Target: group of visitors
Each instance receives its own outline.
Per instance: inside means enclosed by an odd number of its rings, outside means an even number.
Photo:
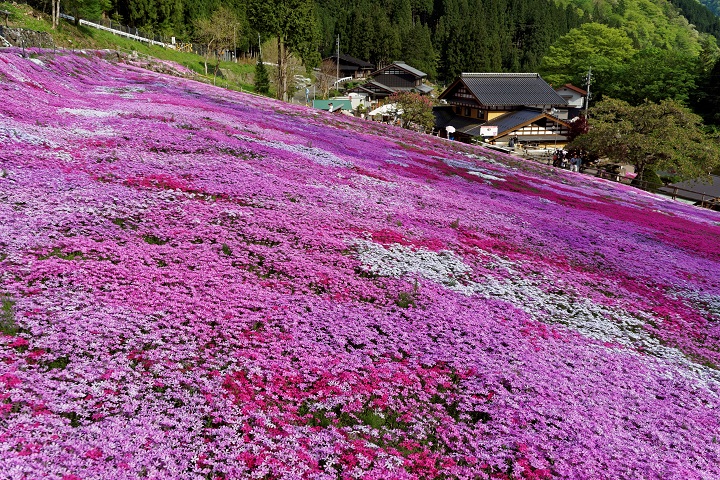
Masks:
[[[556,149],[552,157],[554,167],[569,169],[574,172],[579,172],[584,160],[577,151],[569,152],[563,149]]]

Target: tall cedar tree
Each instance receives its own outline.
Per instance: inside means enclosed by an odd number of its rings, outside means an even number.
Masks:
[[[279,0],[272,2],[265,0],[248,0],[248,17],[256,29],[264,34],[276,37],[278,42],[277,97],[287,102],[289,85],[288,61],[291,53],[300,57],[307,66],[314,66],[320,61],[316,46],[319,42],[319,34],[312,0]]]
[[[261,54],[260,56],[259,54],[257,63],[255,69],[255,75],[254,82],[255,92],[259,94],[266,95],[270,92],[270,82],[269,77],[266,66],[264,65]]]

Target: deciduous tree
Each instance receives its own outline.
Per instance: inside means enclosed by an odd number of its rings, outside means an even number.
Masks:
[[[617,78],[617,74],[622,66],[630,61],[636,51],[630,38],[621,30],[596,23],[588,23],[572,30],[557,41],[543,58],[540,68],[543,78],[553,85],[562,85],[567,83],[582,84],[583,79],[591,68],[596,81],[595,92],[602,93],[604,86]]]
[[[433,102],[431,98],[414,92],[401,92],[396,93],[389,97],[389,101],[396,104],[396,112],[403,128],[425,131],[431,131],[434,126],[435,119],[432,112],[433,106]]]
[[[196,21],[196,33],[199,39],[207,45],[205,57],[205,73],[207,76],[208,70],[208,61],[210,54],[214,52],[216,56],[216,64],[214,73],[214,77],[216,76],[219,68],[219,54],[233,46],[237,27],[239,23],[235,12],[225,5],[221,5],[209,18],[203,18]]]
[[[659,103],[646,102],[638,106],[633,106],[624,101],[606,98],[590,110],[590,130],[569,144],[568,149],[580,148],[615,161],[633,164],[641,177],[646,169],[669,171],[681,179],[697,177],[707,174],[720,163],[720,144],[708,137],[704,132],[701,118],[674,100],[665,100]]]

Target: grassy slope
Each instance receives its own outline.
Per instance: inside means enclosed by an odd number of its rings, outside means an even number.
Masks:
[[[193,53],[183,52],[139,42],[103,31],[84,26],[76,26],[69,22],[63,20],[57,30],[52,29],[50,16],[37,11],[26,5],[20,5],[10,2],[0,2],[0,10],[5,10],[11,12],[9,26],[50,33],[53,37],[55,43],[58,48],[81,49],[111,49],[129,52],[133,51],[164,60],[172,61],[185,66],[199,74],[202,80],[212,83],[214,62],[208,65],[210,75],[204,76],[204,58]],[[216,80],[217,85],[236,90],[249,91],[254,91],[252,80],[255,66],[253,62],[242,60],[238,63],[230,62],[221,62],[220,67],[221,71]]]

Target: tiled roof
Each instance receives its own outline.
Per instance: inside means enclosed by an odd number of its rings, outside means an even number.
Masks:
[[[538,110],[526,109],[508,113],[486,122],[486,125],[493,126],[498,126],[498,134],[509,131],[519,126],[533,121],[538,118],[543,116],[544,114]]]
[[[463,133],[474,136],[479,135],[479,127],[485,122],[455,115],[450,107],[441,106],[433,108],[433,112],[436,122],[436,127],[443,129],[448,126],[452,126],[456,128],[456,132]],[[475,131],[476,129],[478,133],[468,133]]]
[[[526,106],[543,105],[566,106],[567,102],[546,82],[538,74],[532,73],[463,73],[458,80],[463,83],[482,104],[488,106],[515,106],[522,105]],[[451,91],[452,85],[446,92]]]

